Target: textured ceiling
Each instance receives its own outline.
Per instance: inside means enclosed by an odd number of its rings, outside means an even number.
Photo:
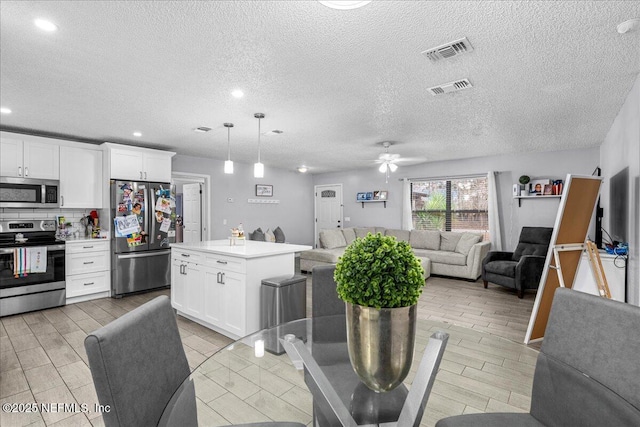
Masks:
[[[262,130],[281,129],[284,134],[263,136],[262,160],[267,167],[290,169],[305,163],[313,173],[369,167],[382,151],[381,141],[396,141],[390,151],[420,162],[506,153],[591,147],[601,144],[640,69],[640,31],[619,35],[615,25],[640,15],[640,1],[523,2],[375,1],[360,9],[349,11],[332,10],[314,1],[179,2],[113,1],[16,2],[3,0],[0,4],[0,104],[14,111],[0,118],[4,130],[27,130],[71,136],[82,140],[119,142],[173,150],[181,154],[225,159],[227,135],[223,122],[234,122],[231,137],[232,160],[253,163],[257,155],[257,112],[265,113]],[[431,63],[420,51],[467,36],[475,51],[457,58]],[[468,77],[474,88],[437,97],[428,94],[429,87]],[[51,34],[41,32],[31,22],[41,16],[58,24],[60,30]],[[246,93],[243,99],[234,99],[229,93],[238,87]],[[192,132],[199,125],[213,128],[209,133]],[[132,131],[141,131],[142,138],[132,137]]]

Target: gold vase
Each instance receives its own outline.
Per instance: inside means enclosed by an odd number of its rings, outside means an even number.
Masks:
[[[371,389],[377,392],[384,392],[392,390],[402,383],[408,374],[412,363],[415,339],[417,306],[378,309],[346,303],[347,337],[349,357],[354,370],[364,384]]]

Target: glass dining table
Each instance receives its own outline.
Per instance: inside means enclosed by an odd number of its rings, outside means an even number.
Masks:
[[[347,350],[344,314],[296,320],[249,335],[223,348],[194,369],[177,390],[166,407],[159,424],[163,426],[219,426],[257,422],[286,421],[321,426],[399,424],[398,419],[414,384],[418,384],[425,371],[421,367],[434,347],[434,337],[448,336],[432,388],[425,393],[428,398],[426,407],[413,415],[418,419],[406,425],[432,426],[441,418],[464,413],[528,411],[534,370],[538,352],[522,344],[477,330],[439,321],[418,319],[413,363],[409,374],[402,385],[387,393],[375,393],[362,384],[351,367]],[[290,346],[291,342],[312,358],[312,370]],[[313,373],[316,368],[320,369],[324,385]],[[340,410],[347,411],[348,415],[340,417]],[[331,401],[332,397],[339,399],[337,405]]]

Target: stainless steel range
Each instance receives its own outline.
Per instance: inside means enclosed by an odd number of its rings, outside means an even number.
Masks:
[[[42,309],[65,305],[66,294],[65,271],[65,247],[64,242],[55,240],[56,220],[13,220],[11,221],[0,221],[0,317]]]

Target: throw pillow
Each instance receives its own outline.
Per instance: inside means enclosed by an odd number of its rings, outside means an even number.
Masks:
[[[275,228],[273,232],[275,236],[275,242],[278,243],[285,243],[285,235],[279,226]]]
[[[448,251],[452,252],[455,251],[457,245],[463,233],[451,232],[441,232],[440,250],[444,251]]]
[[[455,249],[455,252],[460,253],[466,256],[468,255],[471,249],[474,245],[482,240],[481,236],[470,233],[463,233],[458,242]]]
[[[276,239],[275,238],[275,234],[268,228],[266,232],[265,233],[265,241],[275,243]]]
[[[322,230],[319,234],[319,238],[322,248],[329,249],[333,249],[339,247],[343,247],[347,246],[346,241],[342,232],[339,228],[334,230]]]
[[[345,238],[347,245],[351,244],[356,238],[355,229],[353,228],[346,228],[344,229],[343,230],[343,234]]]
[[[265,239],[265,235],[262,231],[261,228],[257,228],[252,234],[252,239],[250,240],[261,241],[266,241]]]
[[[411,247],[415,249],[419,249],[440,250],[440,231],[422,230],[411,230],[410,235],[409,242]]]

